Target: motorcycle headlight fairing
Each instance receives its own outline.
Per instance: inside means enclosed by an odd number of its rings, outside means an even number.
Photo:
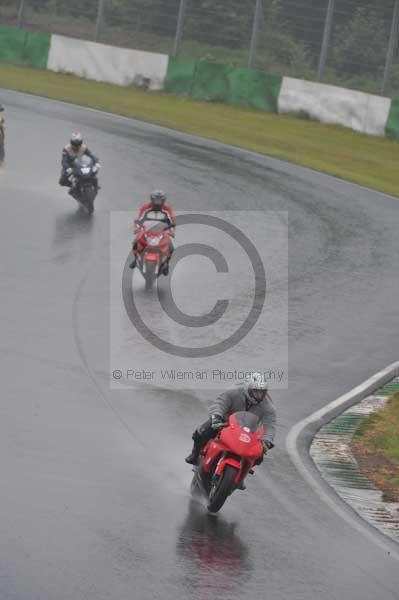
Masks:
[[[161,238],[159,237],[152,237],[147,239],[149,240],[147,241],[148,245],[155,246],[160,244]]]

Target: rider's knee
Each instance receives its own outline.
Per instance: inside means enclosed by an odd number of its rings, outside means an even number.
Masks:
[[[192,436],[192,440],[196,443],[202,442],[201,441],[202,437],[199,431],[199,430],[196,429],[193,433]]]

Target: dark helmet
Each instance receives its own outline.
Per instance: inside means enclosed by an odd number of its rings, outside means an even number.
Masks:
[[[71,146],[77,149],[81,147],[83,142],[82,134],[79,132],[75,132],[73,133],[72,133],[70,141]]]
[[[161,190],[157,190],[152,192],[150,197],[152,208],[155,210],[160,210],[163,206],[166,201],[167,197],[165,193]]]

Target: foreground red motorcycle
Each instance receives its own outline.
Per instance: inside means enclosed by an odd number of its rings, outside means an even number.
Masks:
[[[250,412],[240,411],[230,416],[228,423],[224,425],[215,438],[209,441],[201,452],[199,466],[194,468],[194,474],[191,486],[191,495],[203,494],[207,499],[207,507],[210,512],[218,512],[228,497],[235,490],[242,485],[248,473],[253,473],[253,468],[257,460],[263,456],[263,446],[261,441],[264,434],[264,426],[257,416]]]
[[[158,221],[154,225],[150,220],[142,224],[137,235],[137,239],[138,247],[143,247],[137,258],[137,265],[145,280],[145,286],[146,290],[151,290],[154,282],[159,275],[164,273],[164,268],[170,256],[169,250],[170,238],[168,231],[172,227]]]

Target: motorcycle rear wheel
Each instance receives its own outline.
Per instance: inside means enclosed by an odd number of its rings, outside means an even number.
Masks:
[[[222,474],[218,479],[216,483],[212,485],[207,506],[208,511],[215,513],[219,511],[225,502],[227,498],[232,492],[235,486],[234,483],[238,470],[231,465],[226,465],[226,466]]]

